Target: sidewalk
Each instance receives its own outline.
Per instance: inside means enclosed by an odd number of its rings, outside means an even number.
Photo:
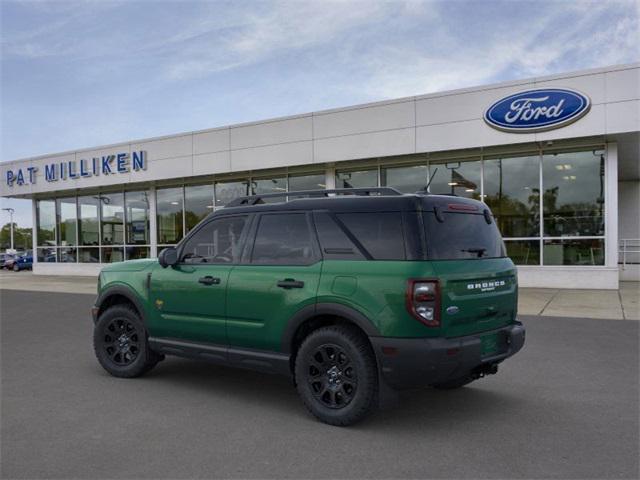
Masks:
[[[619,291],[611,290],[570,290],[523,288],[519,289],[519,314],[562,317],[614,319],[640,320],[640,282],[622,282]],[[0,289],[55,292],[96,294],[96,279],[88,277],[50,276],[34,275],[29,271],[15,272],[0,271]]]

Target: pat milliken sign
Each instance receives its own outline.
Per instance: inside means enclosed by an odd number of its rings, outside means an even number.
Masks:
[[[563,127],[579,119],[588,113],[591,103],[588,96],[575,90],[569,89],[551,88],[553,89],[534,89],[521,92],[502,98],[489,107],[484,114],[484,121],[493,128],[512,133],[528,133],[544,131]]]
[[[130,153],[117,153],[84,159],[50,163],[43,166],[43,171],[38,167],[33,166],[7,170],[4,175],[6,183],[9,187],[35,184],[40,176],[48,182],[71,179],[80,179],[90,177],[115,175],[146,170],[147,164],[147,157],[146,152],[141,150]]]

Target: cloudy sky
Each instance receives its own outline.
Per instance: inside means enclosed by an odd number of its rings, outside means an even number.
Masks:
[[[370,2],[348,1],[131,1],[1,1],[1,161],[139,138],[181,132],[353,104],[501,81],[640,60],[639,1],[408,1]],[[3,205],[17,207],[19,224],[31,225],[28,204],[2,199]],[[1,224],[9,220],[2,211]]]

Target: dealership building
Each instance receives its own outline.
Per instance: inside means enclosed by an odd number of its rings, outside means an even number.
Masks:
[[[35,274],[95,275],[104,263],[156,256],[163,247],[177,244],[203,217],[240,196],[301,190],[388,186],[411,194],[428,186],[429,192],[474,198],[488,203],[497,219],[509,255],[517,265],[521,286],[616,289],[620,280],[640,280],[640,64],[630,64],[449,91],[147,139],[35,157],[2,163],[0,196],[32,199],[34,266]]]

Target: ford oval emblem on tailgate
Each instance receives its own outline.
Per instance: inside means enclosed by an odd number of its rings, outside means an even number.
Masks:
[[[459,312],[459,308],[456,306],[451,306],[446,309],[447,314],[453,315],[458,313]]]

